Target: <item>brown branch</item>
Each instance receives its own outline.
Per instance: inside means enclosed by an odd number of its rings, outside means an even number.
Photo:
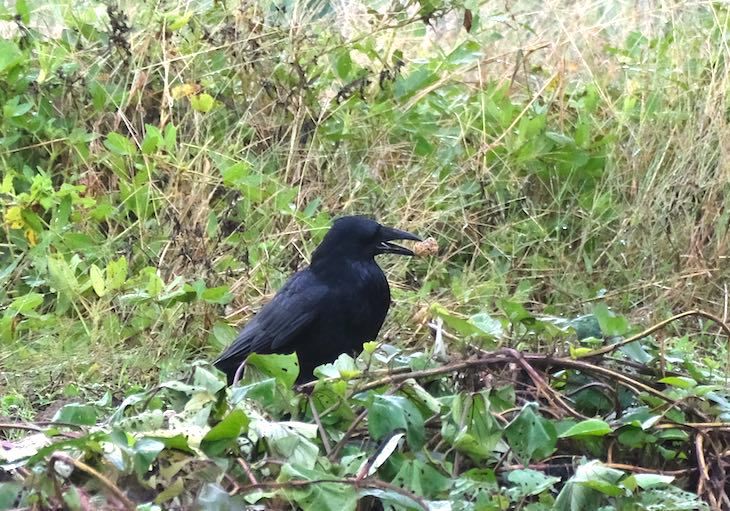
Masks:
[[[510,355],[505,356],[495,352],[483,357],[469,359],[434,368],[391,375],[368,383],[359,388],[361,392],[377,388],[386,385],[399,383],[410,378],[416,379],[437,376],[466,369],[505,363],[510,360],[514,360],[514,356]],[[564,358],[554,358],[548,355],[530,354],[521,354],[522,358],[532,364],[549,365],[579,369],[585,371],[598,373],[618,381],[625,386],[643,391],[661,399],[672,404],[674,400],[652,387],[618,372],[593,364],[579,360]]]
[[[328,457],[330,461],[334,461],[339,454],[340,450],[344,447],[345,443],[349,440],[355,430],[362,421],[367,416],[368,410],[364,409],[355,419],[350,425],[343,436],[331,452]]]
[[[7,429],[14,429],[30,431],[42,433],[49,431],[35,424],[27,423],[16,423],[12,422],[10,423],[0,423],[0,430]],[[65,432],[59,431],[58,434],[65,437],[70,438],[78,438],[80,435],[69,432]]]
[[[323,446],[327,455],[331,454],[331,447],[328,436],[322,423],[318,412],[311,396],[309,396],[308,399],[313,418],[318,428],[320,436],[322,440]]]
[[[97,479],[106,489],[110,491],[114,496],[123,506],[126,511],[135,511],[136,505],[125,495],[123,491],[110,480],[92,467],[62,452],[54,452],[50,458],[51,465],[55,465],[56,462],[60,461],[72,465],[78,469]]]
[[[719,509],[711,491],[705,491],[705,487],[710,480],[709,471],[705,458],[704,449],[704,435],[700,433],[695,436],[695,453],[699,470],[697,488],[696,492],[699,497],[708,499],[712,509]]]
[[[429,369],[392,374],[368,383],[358,388],[358,392],[363,392],[377,388],[389,384],[396,384],[411,378],[417,379],[441,375],[483,365],[489,365],[486,359],[473,358],[463,361]],[[505,360],[501,357],[499,360],[493,359],[492,363]]]
[[[633,473],[644,473],[657,474],[676,477],[683,476],[695,472],[699,468],[693,467],[684,469],[670,470],[665,470],[657,468],[647,467],[643,467],[629,464],[606,462],[605,466]],[[540,471],[546,471],[558,469],[569,470],[574,469],[575,463],[570,462],[564,463],[546,463],[532,463],[527,465],[519,464],[510,464],[501,466],[499,471],[512,471],[527,468]]]
[[[44,430],[40,427],[33,424],[23,423],[0,423],[0,430],[5,429],[15,429],[31,431],[38,432],[43,432]]]
[[[577,358],[586,358],[593,357],[610,353],[626,345],[641,339],[663,328],[674,321],[690,316],[699,316],[711,320],[720,326],[730,341],[730,327],[720,318],[710,313],[700,310],[689,310],[681,313],[664,320],[654,325],[639,333],[629,337],[619,342],[605,346],[577,356]]]
[[[257,479],[253,473],[248,463],[242,458],[237,458],[238,463],[244,471],[248,478],[251,483],[255,485],[259,483]]]
[[[556,403],[567,412],[574,417],[585,420],[589,418],[584,416],[572,408],[562,397],[559,392],[555,391],[529,363],[525,359],[521,353],[511,348],[504,348],[504,353],[512,357],[520,364],[530,377],[538,388],[538,392],[543,391],[550,402]]]

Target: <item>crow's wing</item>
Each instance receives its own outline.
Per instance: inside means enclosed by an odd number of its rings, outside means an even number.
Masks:
[[[292,352],[300,346],[290,344],[322,314],[327,312],[326,299],[328,292],[328,287],[320,282],[313,273],[306,269],[293,275],[272,299],[242,330],[234,341],[215,361],[216,366],[228,365],[225,363],[235,361],[240,364],[249,354],[255,352],[263,354],[284,351],[290,346]]]

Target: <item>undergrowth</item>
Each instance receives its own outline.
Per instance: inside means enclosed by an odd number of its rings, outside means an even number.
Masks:
[[[512,318],[504,299],[534,314],[575,316],[612,307],[640,325],[698,307],[727,320],[726,114],[728,9],[720,3],[647,4],[527,2],[505,5],[467,1],[361,4],[234,2],[183,4],[176,1],[104,3],[23,0],[0,8],[0,173],[0,357],[1,415],[14,419],[48,420],[67,402],[99,399],[108,392],[113,403],[161,381],[180,378],[194,358],[211,359],[293,270],[303,266],[335,215],[346,213],[371,214],[382,222],[438,239],[439,256],[406,262],[381,259],[393,286],[394,304],[380,340],[414,351],[431,349],[434,316]],[[714,371],[725,371],[727,337],[696,315],[671,324],[658,341],[683,346],[683,353]],[[566,348],[538,336],[521,349],[560,352]]]

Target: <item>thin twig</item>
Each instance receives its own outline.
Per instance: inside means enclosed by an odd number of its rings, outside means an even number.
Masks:
[[[714,496],[710,491],[705,492],[705,485],[710,482],[709,472],[704,453],[704,434],[698,433],[695,437],[695,453],[699,470],[697,488],[696,492],[698,496],[703,497],[708,499],[712,509],[718,509]]]
[[[318,412],[311,396],[309,396],[308,400],[311,412],[314,420],[317,425],[319,432],[326,454],[329,456],[331,452],[331,447],[328,436],[322,423]]]
[[[577,356],[577,358],[584,358],[593,357],[610,353],[626,345],[648,336],[649,335],[675,321],[690,316],[699,316],[713,321],[719,325],[726,334],[730,343],[730,327],[719,317],[707,312],[700,310],[689,310],[671,317],[658,323],[635,335],[629,337],[619,342],[605,346]]]
[[[125,495],[123,491],[110,480],[95,469],[81,461],[61,452],[54,452],[49,459],[52,466],[59,460],[65,463],[70,464],[82,471],[95,478],[120,501],[126,511],[135,511],[136,505]]]
[[[246,360],[248,359],[244,359],[238,367],[236,371],[233,380],[231,387],[232,386],[236,385],[240,380],[243,374],[244,369],[246,365]]]
[[[584,420],[588,418],[578,412],[569,405],[557,391],[547,384],[540,374],[528,363],[520,352],[511,348],[505,348],[504,352],[516,360],[528,374],[538,388],[538,392],[543,391],[550,402],[555,402],[572,416]]]
[[[237,458],[238,463],[244,471],[248,478],[251,483],[255,485],[259,483],[257,479],[253,473],[248,463],[242,458]]]
[[[27,423],[14,423],[0,423],[0,430],[7,429],[14,429],[37,432],[42,433],[46,433],[48,430],[41,427],[35,424]],[[79,435],[71,432],[65,432],[59,431],[58,434],[65,437],[70,438],[78,438]]]
[[[410,378],[418,379],[432,377],[476,367],[503,364],[515,358],[510,355],[506,357],[495,352],[484,357],[472,358],[439,367],[391,375],[368,383],[359,388],[361,392],[392,384],[399,383]],[[555,358],[549,355],[531,354],[520,354],[524,359],[532,364],[551,365],[576,369],[598,373],[617,380],[627,387],[641,390],[670,403],[674,400],[656,389],[623,374],[594,364],[579,360],[564,358]]]
[[[364,409],[355,419],[350,425],[343,436],[340,440],[335,446],[328,457],[332,461],[336,459],[340,451],[344,446],[360,423],[367,416],[368,410]]]

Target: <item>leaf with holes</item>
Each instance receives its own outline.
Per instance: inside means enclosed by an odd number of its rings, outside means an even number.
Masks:
[[[430,465],[419,460],[405,460],[392,482],[393,485],[407,489],[420,496],[430,498],[443,497],[441,494],[450,488],[452,483],[451,479]]]
[[[377,440],[381,439],[399,429],[405,429],[409,446],[415,450],[420,449],[425,443],[425,433],[424,420],[418,408],[408,399],[400,396],[378,395],[373,401],[368,411],[368,428],[372,436]]]
[[[286,488],[280,491],[290,500],[297,503],[303,511],[354,511],[357,507],[357,493],[354,486],[350,484],[339,484],[335,482],[321,482],[305,486]],[[285,464],[282,468],[277,482],[298,481],[330,481],[337,478],[331,474],[317,470],[308,469],[290,464]]]
[[[274,354],[262,355],[255,353],[248,356],[246,363],[246,369],[249,374],[249,368],[254,368],[269,377],[273,377],[287,387],[292,387],[296,381],[299,374],[299,364],[296,354],[283,355],[279,354]]]

